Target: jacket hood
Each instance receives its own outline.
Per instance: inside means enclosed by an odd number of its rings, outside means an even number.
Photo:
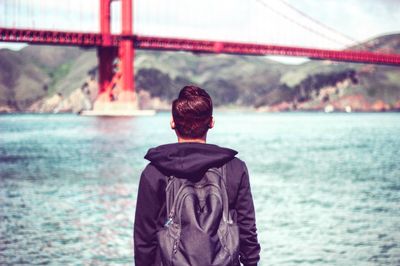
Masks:
[[[159,170],[166,175],[173,175],[180,178],[192,179],[196,179],[204,174],[209,168],[221,166],[234,158],[237,153],[235,150],[230,149],[217,146],[217,145],[201,143],[173,143],[159,146],[155,148],[150,148],[144,158],[150,161]]]

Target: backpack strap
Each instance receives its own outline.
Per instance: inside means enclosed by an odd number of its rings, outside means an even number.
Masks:
[[[166,189],[165,187],[166,203],[166,210],[167,218],[171,217],[170,216],[171,209],[173,202],[171,190],[172,188],[169,186],[173,186],[174,181],[175,177],[171,175],[172,176],[166,176],[167,180]]]
[[[229,203],[227,187],[227,181],[226,168],[226,164],[225,164],[220,168],[221,170],[221,176],[222,180],[221,181],[222,189],[223,205],[224,203],[223,210],[223,218],[225,222],[230,223],[232,222],[232,219],[229,210]]]
[[[221,172],[223,183],[224,181],[225,186],[227,186],[226,173],[226,164],[224,164],[221,168]]]

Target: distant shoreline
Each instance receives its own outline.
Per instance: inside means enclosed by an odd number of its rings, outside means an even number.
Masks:
[[[322,110],[299,110],[277,111],[259,111],[253,108],[236,108],[238,109],[230,108],[215,108],[213,112],[232,113],[248,113],[271,114],[276,114],[299,113],[314,113],[318,114],[322,113],[327,114],[344,114],[342,113],[350,114],[354,113],[361,114],[368,114],[389,113],[400,113],[400,110],[375,111],[356,111],[348,112],[337,110],[339,111],[325,112]],[[50,112],[0,112],[0,116],[11,115],[80,115],[72,112],[60,112],[56,113]],[[156,110],[156,114],[159,113],[170,113],[170,110]]]

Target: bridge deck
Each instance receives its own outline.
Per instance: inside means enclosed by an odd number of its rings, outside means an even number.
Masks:
[[[365,51],[335,50],[331,50],[311,48],[258,44],[202,40],[185,39],[161,37],[130,35],[103,35],[99,33],[67,32],[25,29],[20,29],[0,28],[0,41],[9,42],[20,42],[34,44],[80,46],[88,47],[107,46],[118,46],[119,42],[124,39],[133,39],[135,48],[140,49],[159,50],[182,51],[205,53],[219,53],[263,56],[264,55],[275,55],[305,57],[313,59],[340,61],[359,63],[379,64],[400,66],[400,54],[388,54]]]

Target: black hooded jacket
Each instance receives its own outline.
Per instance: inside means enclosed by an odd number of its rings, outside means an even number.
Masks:
[[[134,228],[134,242],[135,266],[161,265],[160,260],[156,235],[157,231],[162,228],[166,220],[165,191],[167,180],[166,176],[174,175],[179,178],[195,180],[202,176],[210,167],[219,167],[226,163],[227,189],[230,209],[234,212],[240,233],[240,260],[243,265],[258,265],[260,249],[257,237],[254,206],[250,188],[248,172],[245,163],[236,157],[237,151],[209,144],[197,143],[175,143],[160,146],[149,150],[145,157],[150,162],[142,172],[138,192]]]

